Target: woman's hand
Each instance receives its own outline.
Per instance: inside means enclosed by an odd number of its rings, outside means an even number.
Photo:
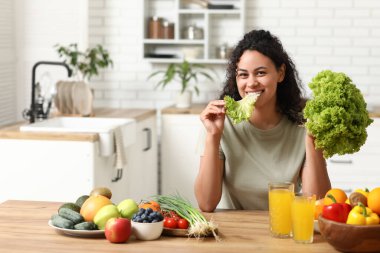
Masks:
[[[200,116],[200,118],[202,122],[206,129],[207,133],[220,135],[222,134],[224,127],[225,114],[225,110],[224,106],[225,104],[224,100],[215,100],[210,102],[207,106],[202,112]]]

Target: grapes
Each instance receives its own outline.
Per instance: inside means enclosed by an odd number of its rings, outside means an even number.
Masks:
[[[159,222],[163,220],[163,217],[161,213],[156,211],[154,211],[150,208],[144,209],[142,208],[141,207],[137,213],[133,215],[132,220],[132,221],[142,223],[152,223]]]

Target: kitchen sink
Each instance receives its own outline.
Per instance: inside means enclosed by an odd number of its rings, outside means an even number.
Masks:
[[[115,129],[120,127],[121,131],[123,146],[127,147],[133,144],[136,140],[136,120],[129,118],[99,118],[95,117],[91,118],[83,117],[55,117],[42,121],[23,126],[20,127],[20,131],[27,132],[44,132],[67,133],[97,133],[99,136],[99,147],[101,156],[107,156],[111,155],[115,152],[114,143],[115,143],[114,136]]]

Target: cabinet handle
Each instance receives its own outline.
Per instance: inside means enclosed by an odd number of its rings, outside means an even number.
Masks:
[[[122,177],[123,171],[122,167],[121,169],[117,169],[117,173],[116,177],[115,177],[112,179],[111,180],[112,182],[116,182],[120,180]]]
[[[354,162],[351,160],[335,160],[331,159],[329,160],[331,163],[344,164],[351,164]]]
[[[147,151],[151,148],[152,136],[152,132],[150,128],[144,128],[143,131],[147,133],[147,145],[143,150],[143,151]]]

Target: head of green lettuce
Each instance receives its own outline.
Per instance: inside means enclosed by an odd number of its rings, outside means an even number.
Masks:
[[[345,154],[351,154],[359,151],[361,146],[365,143],[367,136],[366,128],[374,121],[369,117],[365,101],[362,94],[349,77],[343,73],[337,73],[329,70],[325,70],[316,75],[309,84],[313,96],[312,99],[308,100],[304,109],[304,116],[307,120],[305,126],[309,133],[315,137],[315,147],[323,150],[323,154],[326,159],[336,154],[342,155]]]

